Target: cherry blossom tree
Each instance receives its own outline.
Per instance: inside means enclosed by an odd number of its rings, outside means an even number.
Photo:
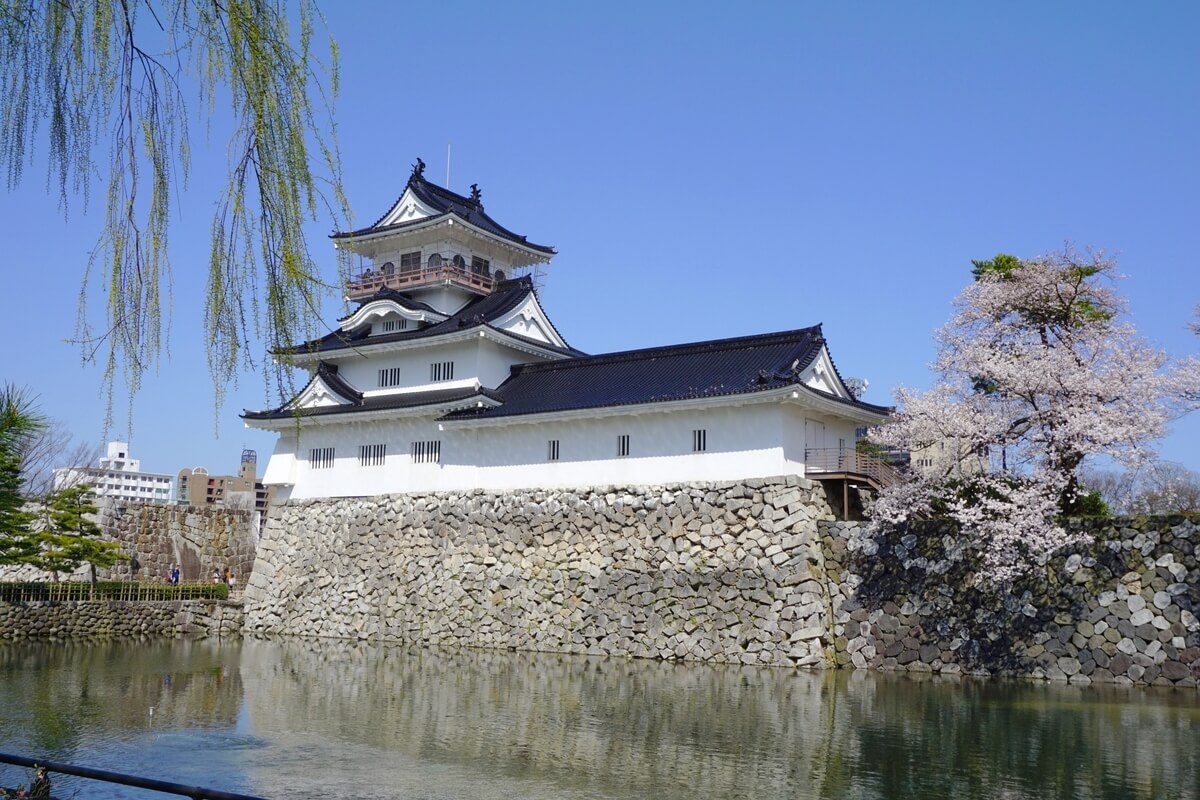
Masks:
[[[1200,363],[1193,359],[1172,364],[1166,354],[1142,341],[1126,318],[1126,303],[1115,290],[1116,264],[1101,252],[1066,250],[1026,261],[1005,255],[975,263],[975,281],[956,297],[953,317],[937,334],[938,352],[933,367],[940,379],[930,391],[896,390],[899,411],[869,437],[876,443],[920,453],[922,466],[908,483],[883,492],[872,510],[877,524],[893,524],[916,517],[954,518],[983,555],[982,577],[1003,581],[1015,577],[1071,540],[1060,518],[1080,511],[1082,498],[1076,475],[1086,458],[1103,454],[1130,469],[1154,456],[1152,443],[1163,435],[1170,420],[1195,405],[1187,394],[1200,384]]]

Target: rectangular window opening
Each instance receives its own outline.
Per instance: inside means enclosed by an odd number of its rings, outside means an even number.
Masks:
[[[391,368],[382,368],[378,370],[378,383],[379,387],[391,387],[400,385],[400,368],[395,367]]]
[[[446,361],[444,362],[435,362],[430,365],[430,380],[434,382],[453,380],[454,374],[454,361]]]
[[[412,443],[411,455],[413,463],[440,463],[440,440],[431,440],[429,441],[417,441]]]
[[[627,457],[630,452],[630,436],[627,434],[618,435],[617,450],[617,457]]]
[[[406,330],[408,326],[408,321],[405,317],[400,319],[393,319],[383,320],[381,324],[381,332],[385,333]]]
[[[707,433],[706,429],[697,429],[692,431],[692,446],[693,452],[705,452],[707,449]]]
[[[333,447],[325,447],[323,448],[313,448],[310,453],[310,467],[313,469],[328,469],[334,467],[335,451]]]
[[[365,467],[384,466],[386,455],[386,444],[359,445],[359,462],[360,466]]]
[[[559,461],[560,445],[559,439],[548,440],[548,451],[547,460],[552,461]]]
[[[419,271],[421,266],[421,254],[420,250],[401,254],[400,259],[400,272],[412,272]]]

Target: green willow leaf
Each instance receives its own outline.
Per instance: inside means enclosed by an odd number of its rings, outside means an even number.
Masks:
[[[348,218],[331,118],[337,86],[336,47],[330,42],[326,64],[314,44],[315,25],[321,20],[314,0],[230,0],[218,4],[187,0],[0,0],[0,152],[10,190],[20,185],[40,137],[45,136],[49,171],[63,208],[90,197],[90,177],[104,174],[103,235],[84,273],[77,333],[85,359],[104,361],[110,424],[114,381],[122,370],[133,394],[164,352],[170,302],[169,220],[191,164],[187,101],[195,98],[201,111],[227,106],[231,114],[229,179],[217,200],[213,223],[205,317],[209,369],[219,410],[225,390],[243,370],[254,370],[263,349],[280,351],[320,330],[319,300],[326,287],[309,253],[302,225],[319,217]],[[101,331],[89,324],[87,309],[93,279],[103,282],[107,317]],[[290,369],[277,362],[271,382],[280,398],[291,396]]]

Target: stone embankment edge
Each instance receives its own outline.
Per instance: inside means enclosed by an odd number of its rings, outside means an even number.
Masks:
[[[1200,683],[1200,516],[1076,520],[1071,525],[1083,541],[1050,561],[1035,579],[1026,579],[1004,594],[990,593],[973,572],[971,555],[949,527],[932,524],[909,531],[873,532],[865,523],[821,522],[820,527],[831,591],[833,659],[841,667],[951,674],[1030,677],[1084,684],[1092,682],[1194,687]]]
[[[175,638],[240,637],[244,618],[242,604],[234,601],[192,600],[155,602],[105,601],[33,602],[21,603],[0,602],[0,640],[38,639],[95,641],[99,640],[145,638]]]
[[[874,533],[860,523],[837,522],[821,485],[791,476],[742,482],[654,487],[604,487],[578,490],[448,493],[293,502],[275,509],[264,530],[246,593],[246,607],[203,601],[134,609],[118,603],[0,606],[0,637],[237,636],[274,636],[351,638],[449,648],[491,648],[810,668],[833,667],[1195,687],[1200,673],[1200,520],[1194,517],[1086,522],[1095,544],[1064,555],[1047,566],[1044,575],[1007,596],[987,597],[950,532],[934,530]],[[254,533],[229,528],[232,540],[247,541]]]
[[[1047,567],[1045,579],[1010,597],[984,597],[971,570],[943,562],[920,548],[954,544],[935,533],[920,537],[904,531],[876,538],[861,524],[837,522],[820,484],[790,477],[735,483],[558,491],[470,492],[297,502],[284,505],[266,526],[247,594],[246,630],[250,635],[352,638],[452,648],[493,648],[777,666],[860,668],[1195,687],[1200,666],[1198,527],[1195,520],[1106,521],[1094,533],[1100,551],[1067,554]]]
[[[444,647],[475,647],[782,666],[828,667],[828,595],[817,536],[817,519],[834,519],[821,485],[791,476],[734,483],[566,490],[449,493],[295,502],[275,508],[263,531],[255,567],[246,590],[247,634],[356,638]]]

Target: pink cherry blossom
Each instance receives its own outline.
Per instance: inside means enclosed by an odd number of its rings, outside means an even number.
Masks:
[[[956,298],[954,315],[937,334],[936,383],[928,392],[897,388],[898,413],[869,436],[873,442],[921,454],[923,469],[914,471],[912,482],[883,491],[872,510],[874,520],[883,525],[919,516],[944,515],[958,521],[983,554],[986,578],[1008,580],[1072,541],[1058,519],[1077,503],[1077,470],[1089,458],[1103,454],[1132,469],[1147,461],[1170,420],[1200,405],[1200,361],[1191,358],[1172,363],[1167,355],[1144,342],[1125,318],[1126,304],[1114,287],[1116,264],[1099,252],[1066,251],[1023,262],[1011,271],[984,272]]]

